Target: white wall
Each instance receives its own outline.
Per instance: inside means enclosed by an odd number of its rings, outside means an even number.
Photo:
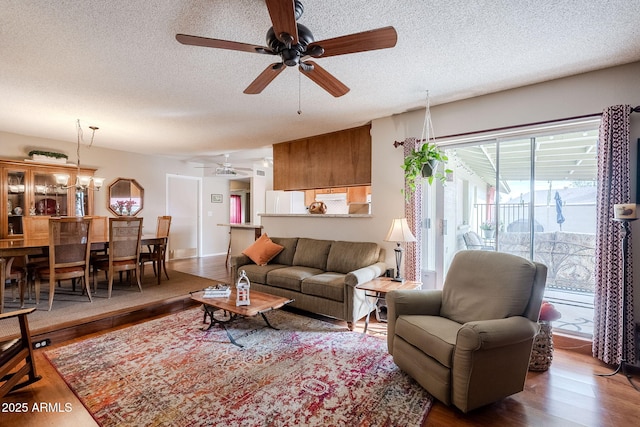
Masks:
[[[640,62],[584,74],[451,103],[430,107],[435,134],[439,137],[498,128],[566,118],[602,112],[605,107],[618,104],[640,105]],[[274,236],[301,236],[360,241],[374,241],[387,248],[387,264],[394,267],[393,250],[394,244],[383,241],[392,218],[404,216],[404,198],[400,191],[403,186],[403,173],[401,167],[404,150],[392,146],[394,141],[401,141],[408,137],[421,137],[424,115],[424,110],[405,113],[372,121],[372,218],[362,219],[306,218],[295,220],[291,219],[263,218],[262,222],[267,233]],[[640,113],[632,114],[631,140],[636,141],[640,136]],[[640,251],[636,255],[636,271],[640,271]],[[636,286],[636,301],[640,307],[640,286]],[[640,230],[640,224],[634,224],[634,228]],[[632,172],[635,177],[635,163]],[[634,151],[632,158],[637,158]]]
[[[431,111],[435,134],[439,137],[463,133],[598,113],[609,105],[628,104],[635,106],[640,104],[640,62],[626,65],[432,107]],[[425,111],[414,111],[372,121],[372,217],[355,219],[319,218],[282,219],[274,218],[261,218],[266,231],[273,236],[305,236],[321,238],[376,242],[387,248],[387,264],[394,267],[393,243],[382,242],[393,218],[404,216],[404,198],[400,191],[403,187],[402,160],[402,148],[394,148],[392,143],[410,137],[420,137]],[[107,183],[118,177],[135,178],[145,189],[144,217],[152,218],[165,213],[165,173],[196,175],[193,169],[176,160],[160,156],[132,154],[95,147],[88,149],[82,147],[81,156],[83,165],[98,167],[97,175],[104,176]],[[218,178],[205,178],[203,186],[203,254],[225,253],[228,242],[228,230],[215,224],[228,222],[228,185],[226,180]],[[41,139],[0,132],[1,157],[24,159],[28,150],[35,148],[55,148],[68,154],[71,162],[75,161],[75,143]],[[640,138],[640,114],[632,114],[632,142]],[[101,192],[96,202],[96,215],[107,215],[105,192]],[[210,202],[210,193],[223,194],[224,203],[215,205]],[[636,251],[636,271],[640,271],[640,251]],[[636,286],[636,302],[640,306],[640,286]],[[640,224],[634,223],[634,230],[640,230]],[[637,156],[634,143],[633,160]],[[632,172],[635,177],[635,163]]]
[[[82,166],[98,168],[95,175],[105,177],[105,188],[95,194],[95,215],[112,216],[107,207],[107,193],[106,188],[115,178],[134,178],[145,190],[144,208],[139,216],[144,218],[144,233],[155,233],[157,215],[166,215],[166,174],[172,174],[190,176],[201,176],[203,169],[194,169],[183,162],[169,157],[139,154],[107,149],[93,145],[90,149],[83,145],[80,152]],[[227,179],[211,177],[203,179],[202,224],[203,246],[200,250],[204,255],[226,253],[228,241],[228,229],[215,225],[219,223],[229,223],[229,187]],[[0,146],[2,150],[0,154],[1,158],[21,160],[28,158],[27,153],[34,148],[46,148],[64,153],[69,156],[69,163],[76,163],[76,143],[14,134],[0,131]],[[223,194],[223,204],[211,204],[210,193]],[[99,130],[94,138],[100,139]]]

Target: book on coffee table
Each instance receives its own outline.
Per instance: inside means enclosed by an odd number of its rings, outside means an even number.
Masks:
[[[230,286],[225,284],[217,284],[219,285],[209,287],[204,289],[203,298],[227,298],[230,296],[231,292]]]

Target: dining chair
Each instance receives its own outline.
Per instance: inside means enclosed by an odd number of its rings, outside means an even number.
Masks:
[[[160,284],[160,275],[163,270],[168,281],[169,279],[168,273],[166,267],[166,254],[168,246],[168,240],[172,216],[160,216],[157,218],[156,237],[165,237],[163,243],[154,245],[148,247],[146,252],[141,252],[140,256],[141,272],[144,277],[144,267],[146,263],[151,263],[153,268],[154,274],[158,279],[158,284]]]
[[[40,375],[37,375],[32,343],[27,317],[27,315],[33,312],[36,308],[30,308],[9,312],[4,314],[0,314],[0,330],[4,331],[11,330],[16,330],[16,338],[8,341],[0,342],[0,398],[13,391],[31,384],[41,379]]]
[[[72,279],[75,287],[75,279],[79,279],[82,283],[82,291],[86,290],[90,303],[92,301],[89,283],[91,237],[91,218],[77,217],[49,218],[49,265],[37,267],[35,271],[35,284],[36,306],[39,302],[41,281],[49,280],[49,312],[52,307],[57,281]]]
[[[46,240],[49,236],[49,222],[50,216],[23,216],[23,236],[25,240],[40,239]],[[24,260],[25,268],[25,287],[28,291],[29,299],[31,299],[32,294],[35,284],[35,273],[37,268],[47,266],[49,262],[48,251],[47,247],[42,254],[32,255],[26,255]]]
[[[5,283],[0,283],[2,287],[0,302],[0,315],[4,310],[4,299],[6,284],[13,285],[15,282],[15,286],[12,286],[12,298],[15,302],[15,287],[18,286],[20,297],[20,305],[22,308],[24,301],[24,284],[26,277],[26,273],[25,269],[13,264],[19,258],[11,257],[7,261],[5,266],[6,272]]]
[[[97,291],[97,275],[100,270],[105,271],[108,282],[108,298],[111,298],[113,283],[114,273],[119,272],[125,272],[133,273],[140,291],[142,292],[140,277],[140,266],[139,262],[140,252],[140,244],[143,218],[130,217],[119,217],[115,218],[109,218],[109,236],[108,255],[94,259],[92,262],[93,270],[93,279],[94,291]]]

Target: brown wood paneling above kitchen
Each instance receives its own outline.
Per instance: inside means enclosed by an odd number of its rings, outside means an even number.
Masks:
[[[343,187],[371,185],[371,147],[370,124],[360,127],[273,145],[274,169],[273,185],[275,190],[303,190],[320,188]]]

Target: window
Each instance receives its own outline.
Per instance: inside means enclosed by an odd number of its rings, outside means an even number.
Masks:
[[[594,266],[596,217],[596,150],[598,121],[592,120],[587,123],[556,124],[548,129],[524,130],[519,129],[490,138],[470,137],[471,141],[447,141],[442,144],[449,158],[448,168],[453,170],[453,179],[444,186],[427,187],[426,202],[424,224],[433,224],[426,232],[423,267],[439,278],[444,278],[453,255],[461,249],[496,250],[516,254],[545,264],[548,268],[546,299],[555,304],[563,316],[553,324],[556,330],[591,338],[593,325],[593,302],[595,282]],[[437,286],[442,286],[443,280],[437,280]]]

